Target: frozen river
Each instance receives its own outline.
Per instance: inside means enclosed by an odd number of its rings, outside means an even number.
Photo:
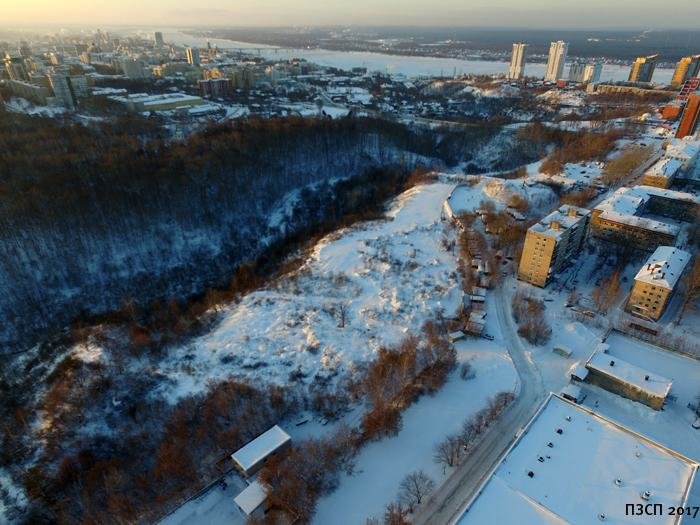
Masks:
[[[165,40],[174,44],[206,47],[208,41],[222,49],[241,48],[250,48],[254,54],[270,59],[278,59],[303,58],[316,64],[348,70],[354,67],[365,67],[372,71],[379,71],[394,75],[403,75],[409,78],[423,76],[437,76],[461,74],[506,74],[509,65],[506,61],[456,59],[448,58],[403,56],[366,52],[348,52],[319,49],[302,49],[296,50],[282,49],[272,46],[221,39],[208,39],[201,37],[191,36],[181,32],[164,32]],[[601,81],[620,81],[627,80],[630,66],[604,64]],[[544,77],[545,63],[528,63],[524,69],[527,76]],[[669,84],[674,70],[656,68],[653,81],[660,84]],[[568,78],[568,63],[563,77]]]

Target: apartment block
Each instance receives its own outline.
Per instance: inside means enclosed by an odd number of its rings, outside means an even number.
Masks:
[[[580,250],[584,241],[591,213],[586,209],[565,205],[544,218],[538,223],[528,229],[526,236],[518,272],[518,279],[528,282],[537,286],[544,287],[551,281],[552,277],[568,264]]]
[[[638,249],[651,251],[660,245],[673,245],[680,231],[679,226],[642,215],[648,214],[674,218],[680,220],[691,220],[700,207],[700,200],[692,194],[650,186],[636,186],[631,188],[624,187],[619,189],[592,210],[591,225],[591,234],[596,237],[613,242],[629,242]]]
[[[689,95],[676,134],[676,138],[681,138],[692,135],[697,131],[700,120],[700,92],[698,92]]]
[[[568,43],[563,41],[550,42],[550,47],[544,80],[550,82],[555,82],[563,77],[563,71],[568,51]]]
[[[651,56],[637,57],[632,65],[628,81],[631,82],[643,82],[648,83],[652,81],[653,74],[655,70],[658,55],[649,55]]]
[[[682,57],[677,64],[671,83],[672,86],[680,88],[689,78],[697,77],[700,72],[700,55]]]
[[[527,44],[520,42],[512,44],[512,56],[508,75],[508,79],[514,80],[518,80],[522,78],[524,74],[525,56],[525,49]]]
[[[625,309],[634,315],[648,320],[657,321],[662,315],[672,295],[683,272],[691,258],[691,254],[671,246],[659,246],[636,275],[631,293]]]
[[[651,186],[665,189],[669,188],[682,168],[682,163],[678,160],[670,158],[663,158],[646,171],[643,176],[642,181],[643,185]]]

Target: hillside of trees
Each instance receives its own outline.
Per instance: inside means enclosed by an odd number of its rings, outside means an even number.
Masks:
[[[7,321],[0,326],[0,347],[10,352],[25,349],[39,338],[75,320],[121,308],[126,304],[147,305],[154,300],[187,299],[213,286],[225,286],[238,265],[256,258],[281,238],[346,212],[335,198],[336,181],[356,178],[379,166],[411,169],[418,165],[439,166],[470,158],[473,150],[496,131],[477,128],[461,132],[415,131],[398,124],[368,119],[319,120],[309,119],[254,120],[216,125],[181,142],[168,141],[157,123],[134,116],[89,126],[2,112],[0,116],[0,314]],[[291,192],[304,189],[300,204],[280,225],[270,220]],[[371,197],[355,189],[355,199],[361,202]]]

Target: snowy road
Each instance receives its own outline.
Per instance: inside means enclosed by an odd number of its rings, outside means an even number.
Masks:
[[[535,364],[524,348],[515,330],[506,294],[501,286],[495,293],[497,315],[503,337],[519,377],[519,392],[515,401],[496,423],[486,433],[481,443],[463,464],[459,466],[434,494],[430,501],[417,512],[413,520],[414,525],[454,523],[474,496],[483,482],[489,475],[513,441],[518,430],[529,421],[545,397],[545,391],[540,373]]]

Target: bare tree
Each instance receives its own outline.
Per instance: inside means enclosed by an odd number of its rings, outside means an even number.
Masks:
[[[338,305],[339,321],[338,327],[340,328],[344,328],[346,323],[347,313],[348,307],[346,303],[341,303]]]
[[[461,441],[459,437],[455,435],[450,435],[434,446],[434,455],[433,457],[435,462],[443,466],[443,472],[448,467],[452,467],[458,462],[461,448]]]
[[[400,503],[391,502],[387,506],[385,511],[384,520],[384,525],[408,525],[409,523],[406,518],[406,512]]]
[[[432,494],[435,488],[435,481],[427,475],[424,471],[420,470],[408,474],[403,480],[400,485],[399,500],[407,506],[409,512],[413,512],[414,509],[423,502],[425,498]]]

